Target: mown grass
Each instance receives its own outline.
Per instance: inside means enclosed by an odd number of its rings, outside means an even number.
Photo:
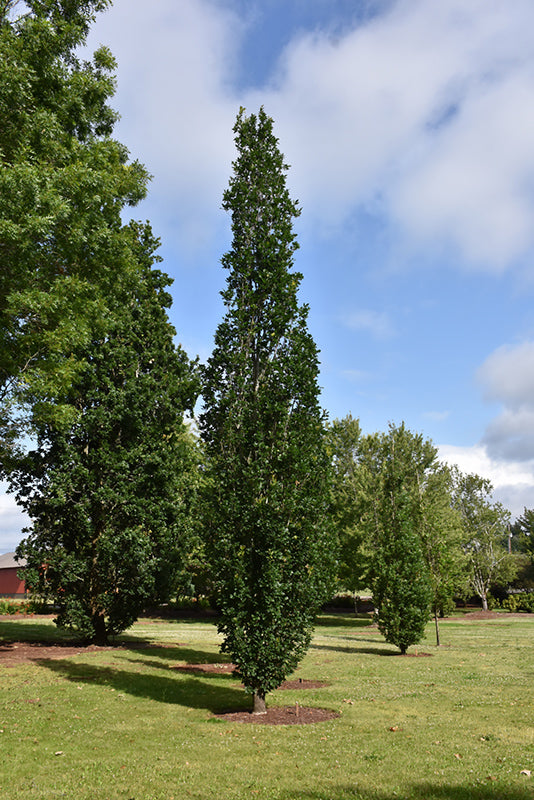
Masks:
[[[387,800],[402,798],[425,800],[523,800],[534,797],[534,722],[532,692],[534,673],[534,618],[505,616],[483,621],[457,617],[441,624],[442,648],[435,648],[432,628],[414,656],[401,657],[368,622],[349,615],[320,618],[311,647],[295,676],[328,682],[322,689],[273,692],[267,700],[273,705],[315,705],[340,711],[340,718],[315,725],[277,727],[231,724],[212,717],[221,710],[248,708],[249,700],[231,674],[189,674],[172,669],[175,665],[227,660],[219,653],[215,625],[206,621],[139,621],[122,640],[126,647],[0,669],[0,799],[9,800],[72,798],[78,800],[156,800],[257,798],[279,800]],[[0,640],[60,637],[50,621],[4,619],[0,624]]]

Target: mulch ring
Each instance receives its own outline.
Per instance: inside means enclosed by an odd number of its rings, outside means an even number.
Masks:
[[[68,658],[72,656],[107,651],[116,651],[120,649],[155,649],[171,647],[167,645],[157,645],[145,642],[138,642],[124,643],[104,646],[90,645],[74,645],[70,643],[30,642],[0,640],[0,666],[11,667],[40,660]]]
[[[326,721],[340,717],[339,713],[326,709],[311,707],[305,707],[295,704],[294,706],[268,707],[266,714],[256,715],[248,711],[235,712],[231,711],[213,715],[215,718],[234,723],[248,723],[268,725],[284,725],[309,724]],[[200,664],[176,665],[171,668],[183,672],[196,674],[203,673],[219,674],[230,673],[239,679],[239,674],[232,663],[204,663]],[[283,690],[313,689],[327,687],[328,683],[315,680],[297,679],[283,682],[278,689]]]
[[[52,644],[40,642],[10,642],[0,641],[0,664],[4,666],[11,667],[30,662],[43,659],[61,659],[80,654],[90,652],[95,652],[114,649],[110,647],[99,647],[94,645],[86,646],[74,646],[60,643]]]
[[[233,712],[228,712],[214,715],[215,718],[228,722],[237,723],[248,723],[270,725],[285,725],[310,724],[332,720],[339,717],[339,713],[328,709],[296,706],[268,707],[265,714],[256,715],[249,711]]]

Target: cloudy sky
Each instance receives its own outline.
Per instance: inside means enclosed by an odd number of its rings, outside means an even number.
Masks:
[[[368,433],[400,422],[434,440],[443,458],[492,479],[497,497],[515,514],[534,506],[534,100],[533,0],[330,0],[152,0],[115,0],[113,7],[98,18],[89,39],[91,49],[106,43],[119,61],[115,107],[122,116],[116,135],[153,174],[150,196],[133,214],[150,221],[162,241],[164,268],[174,278],[172,320],[188,353],[207,358],[222,310],[219,293],[225,281],[219,258],[229,245],[229,221],[220,208],[234,153],[232,128],[240,105],[255,113],[262,104],[271,117],[289,167],[289,188],[304,210],[296,225],[301,247],[295,263],[304,276],[301,298],[310,304],[310,327],[321,352],[322,403],[333,419],[352,412]],[[20,518],[11,498],[0,497],[0,550],[13,549],[20,537]]]

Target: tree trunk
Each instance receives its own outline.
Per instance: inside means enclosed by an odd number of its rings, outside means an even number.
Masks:
[[[102,646],[109,645],[107,630],[103,612],[95,612],[93,615],[92,620],[94,631],[93,643]]]
[[[253,693],[253,714],[256,715],[267,714],[266,707],[265,692],[261,690],[258,690]]]
[[[488,607],[487,596],[485,592],[484,592],[481,597],[482,601],[482,607],[484,611],[488,611]]]
[[[436,607],[434,614],[435,623],[436,639],[436,646],[439,647],[440,645],[440,635],[439,631],[438,612]]]

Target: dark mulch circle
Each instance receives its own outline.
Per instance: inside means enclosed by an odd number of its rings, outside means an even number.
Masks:
[[[464,613],[460,619],[475,620],[494,619],[498,619],[503,618],[503,616],[516,618],[522,616],[520,615],[507,613],[505,614],[493,611],[486,611],[482,609],[478,609],[471,612]]]
[[[113,649],[109,647],[100,647],[92,645],[86,647],[60,643],[51,644],[38,642],[0,642],[0,664],[9,667],[17,666],[17,665],[43,659],[63,659],[71,656]]]
[[[218,719],[228,722],[237,723],[247,723],[269,725],[288,725],[311,724],[328,721],[340,717],[339,713],[328,709],[309,707],[286,706],[278,707],[268,707],[266,714],[256,715],[249,711],[233,712],[227,712],[213,715]]]
[[[39,660],[56,659],[63,659],[73,656],[108,651],[135,649],[165,649],[175,646],[186,646],[179,643],[173,646],[164,644],[159,645],[148,642],[131,642],[105,646],[73,644],[68,642],[24,642],[20,641],[8,642],[0,639],[0,665],[10,667]]]

